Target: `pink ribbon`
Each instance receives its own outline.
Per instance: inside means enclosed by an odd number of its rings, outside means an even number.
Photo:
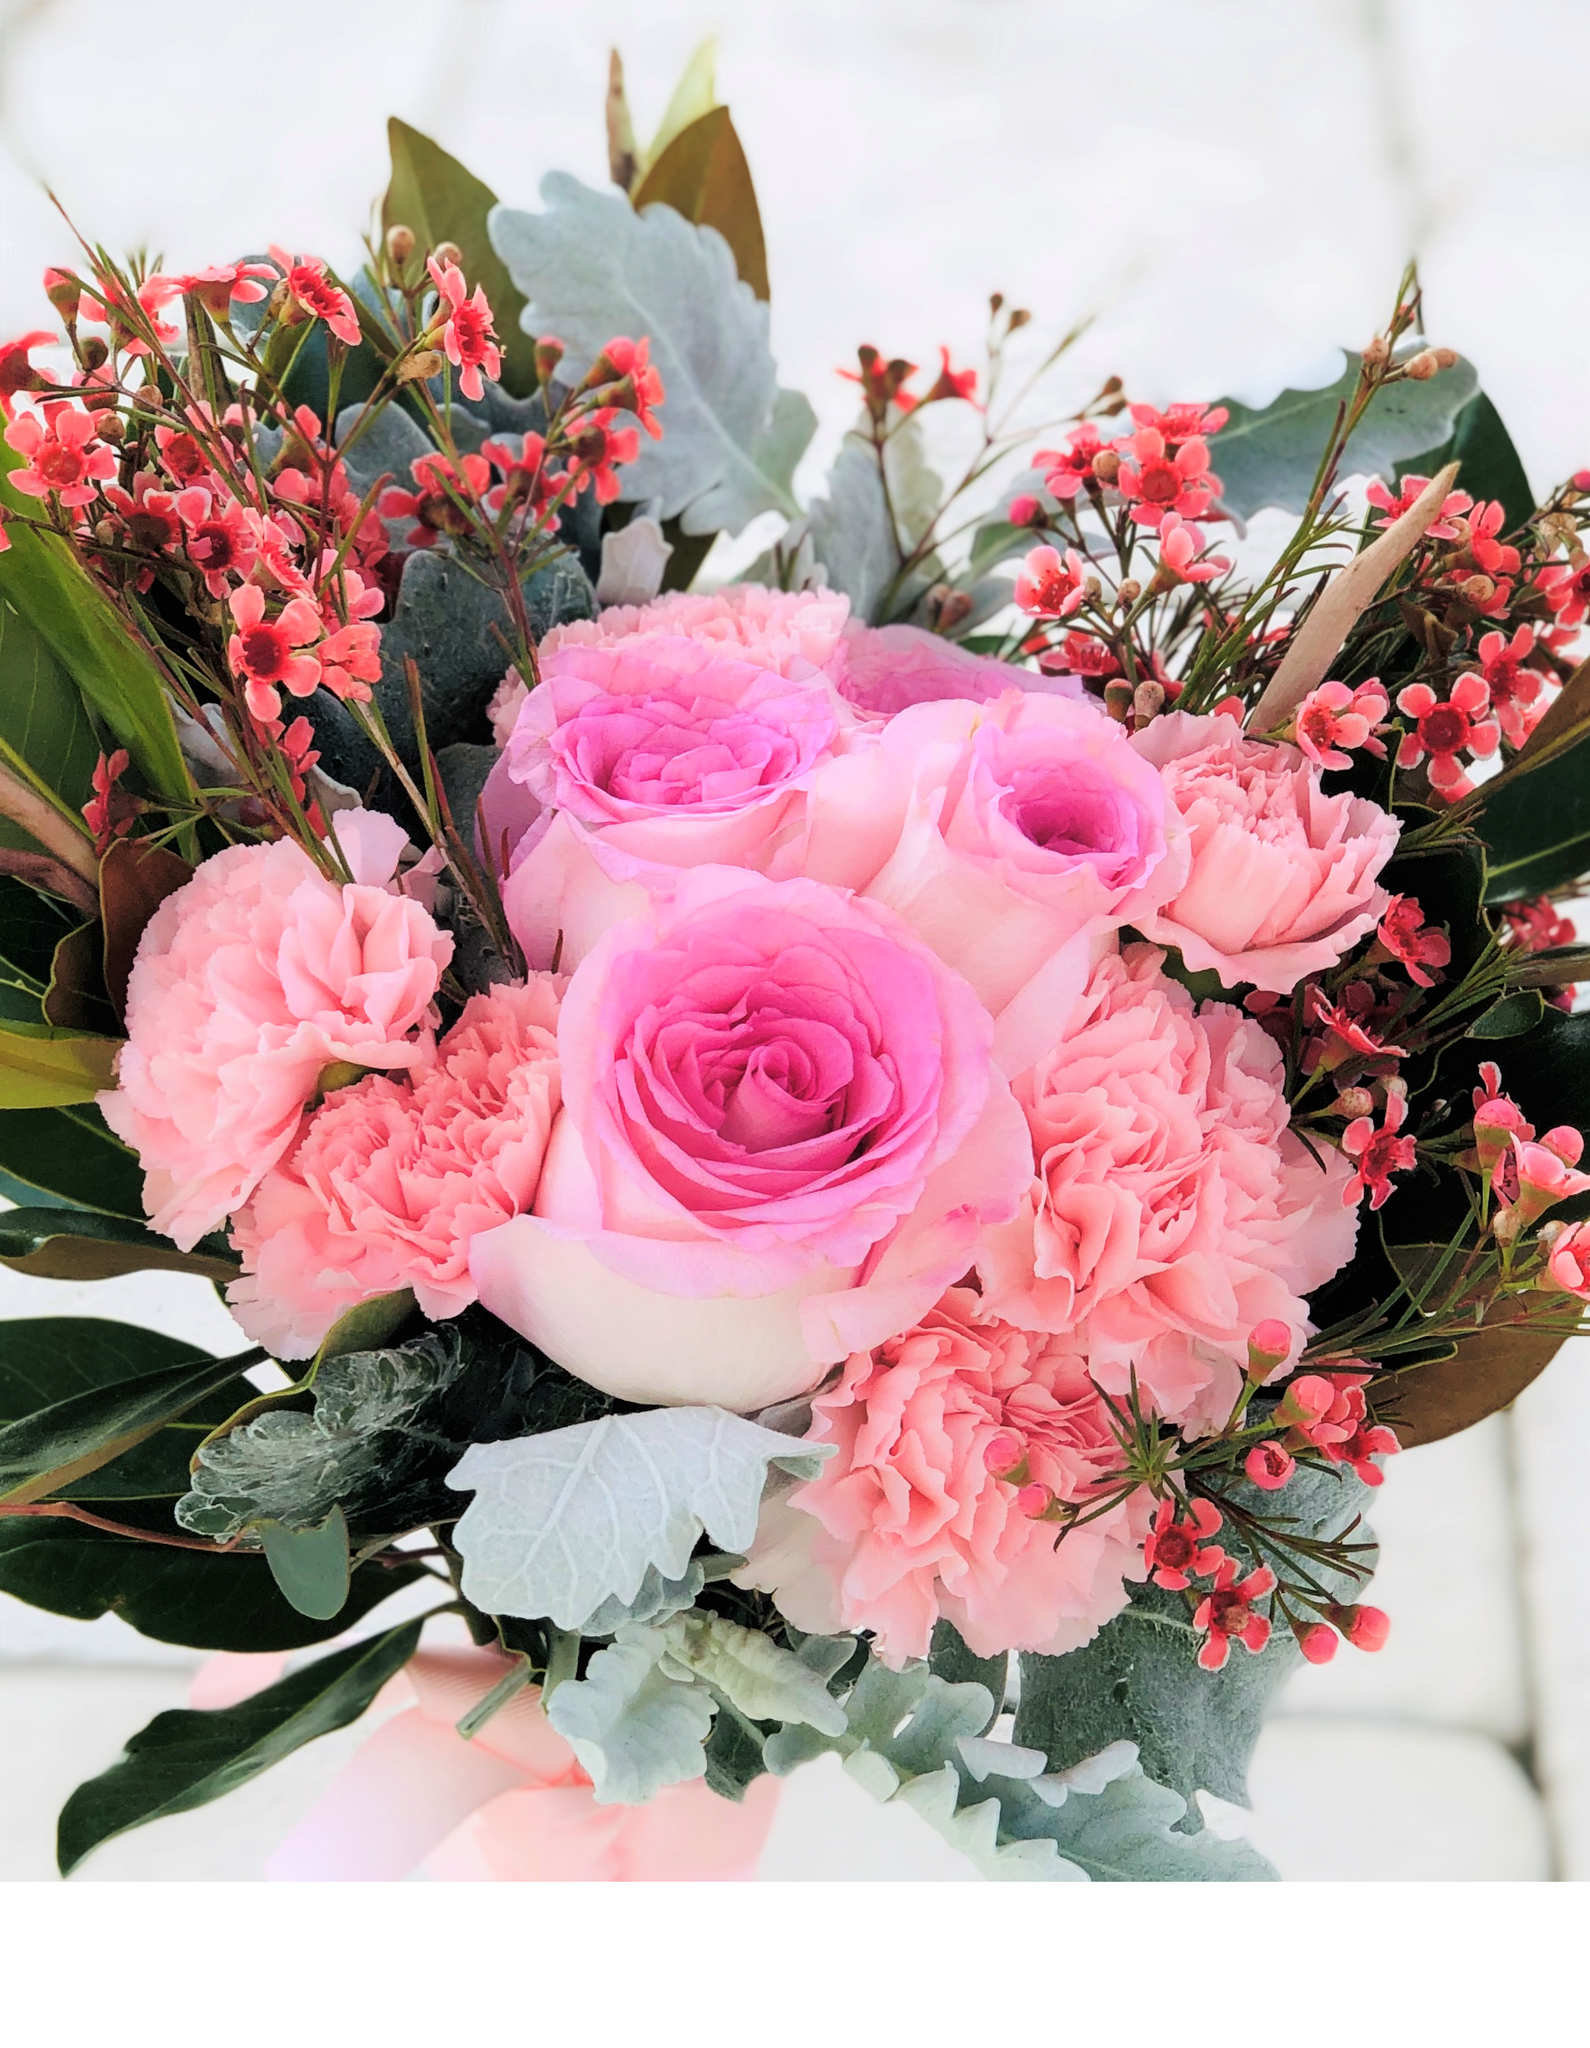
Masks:
[[[266,1877],[291,1881],[391,1881],[418,1871],[444,1881],[731,1881],[752,1878],[776,1810],[779,1784],[769,1776],[756,1779],[740,1804],[715,1795],[702,1780],[666,1789],[645,1806],[599,1805],[570,1747],[547,1721],[533,1686],[513,1696],[470,1741],[458,1736],[455,1724],[512,1666],[492,1651],[460,1648],[420,1652],[383,1691],[375,1706],[412,1701],[380,1725],[269,1859]],[[196,1675],[192,1704],[210,1709],[233,1704],[279,1677],[285,1656],[219,1656]]]

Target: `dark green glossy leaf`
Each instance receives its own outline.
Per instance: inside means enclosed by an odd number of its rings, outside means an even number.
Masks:
[[[1477,1040],[1496,1040],[1520,1037],[1532,1030],[1541,1022],[1545,1009],[1545,1002],[1538,988],[1524,988],[1502,997],[1488,1007],[1468,1028],[1467,1037]]]
[[[1233,400],[1222,400],[1231,417],[1211,443],[1212,466],[1223,482],[1225,504],[1242,519],[1270,506],[1301,513],[1340,410],[1354,395],[1359,375],[1359,357],[1345,354],[1345,369],[1336,382],[1316,390],[1284,390],[1269,406],[1255,410]],[[1397,464],[1439,444],[1452,433],[1457,414],[1478,390],[1473,365],[1461,361],[1425,382],[1403,382],[1383,388],[1371,402],[1344,453],[1338,474],[1392,474]]]
[[[0,1428],[0,1499],[23,1503],[36,1500],[101,1467],[236,1380],[240,1361],[200,1357],[171,1363],[67,1395]],[[86,1351],[93,1342],[80,1327],[76,1342]]]
[[[720,1708],[704,1746],[706,1761],[705,1781],[711,1790],[737,1803],[742,1801],[749,1785],[766,1772],[762,1746],[765,1733],[732,1712]]]
[[[1493,903],[1533,897],[1566,887],[1590,871],[1590,743],[1583,741],[1521,773],[1515,771],[1485,795],[1478,824],[1491,854],[1487,901]],[[1526,754],[1517,766],[1522,769],[1529,759]]]
[[[13,1018],[34,1023],[43,1021],[43,1001],[50,984],[56,949],[80,921],[80,914],[9,875],[0,875],[0,1018]]]
[[[1453,433],[1443,444],[1397,463],[1397,479],[1410,472],[1432,477],[1450,461],[1459,462],[1458,485],[1477,499],[1502,502],[1508,532],[1524,525],[1535,508],[1535,499],[1521,460],[1491,399],[1481,390],[1458,412]]]
[[[109,1278],[136,1271],[158,1269],[187,1272],[223,1282],[236,1276],[240,1262],[221,1237],[203,1240],[205,1247],[186,1254],[161,1235],[133,1221],[75,1209],[25,1206],[0,1214],[0,1264],[37,1277],[75,1281]]]
[[[0,1112],[0,1194],[23,1203],[63,1203],[142,1222],[144,1217],[142,1198],[143,1175],[134,1154],[109,1131],[96,1107],[86,1103],[66,1108]]]
[[[667,204],[690,221],[715,228],[728,241],[739,276],[763,302],[770,298],[764,236],[749,167],[727,108],[719,105],[691,123],[668,143],[631,196],[638,211],[653,203]]]
[[[177,1710],[160,1714],[128,1743],[125,1754],[106,1772],[78,1787],[60,1814],[57,1861],[64,1877],[103,1841],[152,1820],[193,1809],[237,1789],[308,1742],[357,1720],[418,1647],[423,1622],[416,1620],[335,1653],[229,1709],[212,1712]]]
[[[26,620],[117,744],[126,748],[154,793],[187,803],[193,792],[156,662],[65,545],[13,520],[7,529],[11,545],[0,557],[0,599]],[[67,739],[65,726],[52,721],[49,750],[73,776],[85,754],[81,735]],[[0,485],[0,497],[14,511],[33,512],[36,501],[23,499],[7,481]],[[8,474],[22,458],[0,446],[0,469]]]
[[[295,1610],[314,1619],[329,1620],[340,1613],[348,1596],[350,1571],[347,1523],[340,1506],[334,1506],[324,1522],[315,1527],[296,1529],[268,1519],[254,1525],[278,1589]]]
[[[75,818],[92,792],[91,775],[100,750],[80,694],[68,669],[37,625],[7,592],[0,563],[0,759],[9,759],[54,795],[62,809]],[[33,843],[26,831],[0,818],[0,836],[7,845],[28,846]]]
[[[523,397],[536,388],[533,339],[519,325],[525,302],[491,243],[485,226],[488,214],[497,201],[493,191],[427,136],[394,117],[388,123],[392,178],[381,209],[383,230],[399,222],[411,227],[419,243],[410,267],[417,270],[426,251],[449,240],[461,251],[463,273],[470,289],[483,286],[494,317],[495,330],[503,353],[503,385],[512,393]]]

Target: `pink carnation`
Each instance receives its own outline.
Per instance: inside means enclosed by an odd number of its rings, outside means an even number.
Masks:
[[[770,1591],[789,1620],[808,1632],[871,1629],[880,1655],[893,1666],[927,1654],[936,1621],[950,1620],[976,1655],[993,1656],[1015,1648],[1054,1656],[1082,1645],[1127,1602],[1123,1574],[1142,1575],[1137,1560],[1147,1523],[1146,1509],[1129,1501],[1066,1533],[1024,1511],[1032,1487],[1045,1499],[1085,1503],[1119,1462],[1105,1406],[1071,1344],[976,1320],[977,1295],[954,1288],[916,1328],[847,1360],[839,1386],[814,1400],[810,1439],[840,1446],[819,1477],[765,1506],[756,1543],[736,1582]]]
[[[712,647],[727,656],[787,675],[829,666],[849,615],[849,600],[840,593],[824,589],[788,593],[753,584],[741,584],[712,593],[673,592],[643,605],[608,606],[597,619],[574,621],[551,630],[540,645],[541,664],[570,647],[624,648],[643,643],[657,635],[682,636]]]
[[[97,1098],[108,1125],[138,1152],[145,1174],[145,1204],[155,1226],[186,1249],[235,1211],[290,1147],[327,1064],[404,1069],[430,1060],[435,995],[454,944],[418,903],[388,886],[406,839],[401,827],[384,815],[353,810],[337,813],[333,826],[356,880],[342,886],[325,878],[303,850],[290,841],[232,847],[202,863],[192,879],[159,906],[142,935],[130,980],[117,1089]]]
[[[284,1359],[312,1356],[337,1318],[360,1301],[410,1287],[422,1312],[433,1320],[455,1315],[477,1297],[467,1268],[470,1238],[530,1209],[560,1097],[555,1033],[558,1003],[550,977],[538,976],[525,987],[501,987],[472,998],[439,1048],[436,1065],[400,1082],[375,1074],[333,1093],[311,1118],[292,1158],[266,1175],[234,1223],[233,1242],[244,1258],[245,1274],[227,1294],[243,1330]]]
[[[792,655],[788,676],[683,636],[658,634],[612,647],[567,645],[545,658],[542,684],[523,705],[505,755],[506,773],[553,816],[527,833],[514,851],[503,903],[516,936],[532,964],[573,967],[615,918],[641,909],[642,885],[662,870],[714,863],[766,870],[783,844],[800,835],[805,816],[805,791],[818,767],[841,746],[854,718],[822,673]]]
[[[572,975],[558,1023],[564,1107],[553,1130],[535,1212],[476,1238],[470,1263],[484,1305],[577,1375],[626,1399],[753,1408],[810,1389],[826,1367],[910,1324],[971,1265],[980,1226],[1013,1217],[1032,1168],[1024,1123],[991,1057],[992,1024],[971,992],[887,910],[803,879],[778,884],[744,871],[708,866],[679,874],[674,892],[608,932]]]
[[[1240,1384],[1251,1330],[1273,1318],[1292,1333],[1294,1351],[1310,1328],[1304,1296],[1346,1264],[1356,1241],[1356,1212],[1341,1201],[1350,1165],[1332,1150],[1323,1171],[1289,1127],[1281,1051],[1256,1023],[1231,1006],[1209,1003],[1196,1013],[1188,992],[1161,974],[1159,950],[1137,945],[1101,962],[1050,1052],[1013,1084],[1031,1131],[1037,1181],[1019,1222],[987,1233],[981,1263],[987,1312],[1022,1326],[1068,1334],[1105,1390],[1124,1393],[1134,1364],[1142,1390],[1162,1414],[1178,1421],[1213,1424],[1223,1419]]]
[[[1346,793],[1324,795],[1319,770],[1290,745],[1249,738],[1232,718],[1174,713],[1155,720],[1132,741],[1140,753],[1162,770],[1168,793],[1192,832],[1191,876],[1176,897],[1138,925],[1147,938],[1179,948],[1189,970],[1215,970],[1227,988],[1249,983],[1261,990],[1286,995],[1306,976],[1333,966],[1382,919],[1391,899],[1376,879],[1396,848],[1400,824],[1376,803]]]

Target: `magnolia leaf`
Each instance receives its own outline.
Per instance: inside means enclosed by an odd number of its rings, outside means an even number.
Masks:
[[[768,1637],[711,1612],[693,1610],[672,1615],[652,1631],[664,1640],[663,1669],[671,1676],[687,1675],[709,1684],[750,1720],[804,1723],[832,1736],[844,1733],[847,1723],[845,1712],[831,1696],[822,1677],[791,1652],[772,1642]],[[635,1639],[626,1631],[623,1640]]]
[[[491,243],[486,226],[488,215],[497,202],[495,193],[430,138],[393,116],[387,123],[392,172],[382,208],[383,231],[401,222],[414,232],[418,246],[410,265],[417,272],[421,257],[444,241],[457,245],[467,286],[485,289],[503,356],[502,381],[512,393],[523,395],[536,387],[534,343],[519,325],[524,303]]]
[[[100,1843],[142,1824],[203,1805],[236,1789],[308,1742],[357,1720],[417,1649],[424,1619],[416,1619],[377,1637],[355,1643],[227,1709],[209,1712],[179,1710],[162,1713],[130,1740],[122,1757],[108,1771],[76,1788],[61,1813],[58,1832],[58,1864],[65,1877]]]
[[[8,547],[0,556],[0,600],[29,623],[76,686],[87,706],[139,768],[153,792],[187,807],[194,795],[158,666],[65,543],[14,518],[7,526]],[[37,501],[21,497],[7,481],[0,488],[0,501],[13,512],[33,515]],[[8,474],[23,458],[0,445],[0,474]],[[83,743],[77,738],[68,744],[67,760],[81,760]]]
[[[753,1537],[769,1464],[806,1478],[815,1477],[831,1447],[798,1442],[717,1408],[690,1405],[614,1416],[512,1441],[475,1443],[448,1476],[448,1485],[477,1494],[457,1524],[453,1540],[463,1560],[462,1590],[481,1611],[530,1619],[549,1617],[559,1628],[579,1629],[608,1599],[634,1600],[651,1565],[666,1579],[681,1579],[703,1529],[724,1551],[745,1552]]]
[[[231,1359],[191,1358],[139,1375],[68,1396],[0,1428],[0,1499],[18,1504],[38,1500],[110,1462],[234,1380],[243,1364],[252,1363],[261,1354],[247,1352]]]
[[[1559,751],[1524,752],[1490,785],[1481,785],[1478,827],[1489,851],[1486,901],[1494,904],[1568,888],[1590,872],[1590,740],[1582,738]],[[1590,699],[1590,674],[1586,674],[1583,695]]]
[[[63,813],[61,824],[82,835],[81,807],[92,794],[92,773],[99,756],[99,744],[70,670],[35,623],[6,594],[0,578],[0,759]],[[0,818],[0,837],[19,846],[31,844],[30,837]],[[82,836],[82,851],[90,852],[89,840]]]
[[[655,203],[664,203],[689,222],[715,228],[730,246],[739,276],[762,302],[770,298],[765,242],[749,166],[726,106],[713,107],[676,134],[662,149],[630,198],[638,213]]]
[[[0,1192],[19,1202],[54,1201],[143,1222],[142,1175],[135,1155],[110,1132],[96,1106],[85,1104],[55,1109],[0,1111]]]
[[[1488,1041],[1518,1037],[1534,1029],[1542,1021],[1546,1005],[1538,987],[1525,987],[1496,1000],[1469,1025],[1466,1035],[1470,1039]]]
[[[698,122],[716,106],[716,38],[708,36],[693,50],[675,87],[658,128],[646,149],[638,154],[638,167],[644,175],[659,161],[676,138]]]
[[[30,1110],[92,1103],[98,1094],[115,1086],[115,1062],[122,1040],[60,1032],[47,1025],[29,1026],[13,1020],[0,1028],[0,1110]]]
[[[162,902],[193,877],[194,868],[168,849],[142,839],[114,839],[100,864],[100,890],[104,931],[104,981],[119,1019],[124,1014],[128,980],[139,941],[151,917]]]
[[[1312,490],[1321,457],[1335,428],[1341,406],[1351,402],[1359,380],[1360,358],[1344,351],[1345,369],[1335,382],[1319,389],[1285,390],[1269,405],[1256,411],[1232,399],[1221,400],[1230,418],[1211,443],[1212,463],[1222,482],[1224,507],[1244,519],[1269,506],[1301,514]],[[1462,360],[1426,381],[1402,381],[1378,390],[1343,453],[1338,473],[1392,476],[1399,460],[1436,448],[1450,436],[1458,413],[1475,395],[1479,383],[1473,366]]]
[[[1199,1642],[1184,1598],[1149,1585],[1130,1588],[1130,1604],[1083,1647],[1056,1658],[1023,1653],[1014,1740],[1044,1751],[1053,1770],[1061,1771],[1123,1739],[1136,1745],[1146,1777],[1178,1794],[1196,1823],[1199,1789],[1240,1805],[1247,1804],[1246,1772],[1269,1696],[1298,1660],[1294,1639],[1283,1624],[1259,1656],[1235,1648],[1221,1672],[1206,1673],[1195,1662]],[[1261,1495],[1244,1481],[1229,1488],[1234,1500],[1272,1521],[1287,1519],[1300,1534],[1337,1536],[1352,1522],[1368,1492],[1346,1468],[1299,1469],[1283,1491]],[[1355,1580],[1318,1571],[1336,1597],[1353,1598]],[[1242,1544],[1228,1526],[1222,1545],[1242,1558]],[[1361,1527],[1352,1540],[1370,1540]]]
[[[37,1608],[84,1622],[112,1612],[149,1639],[211,1652],[254,1653],[302,1649],[340,1634],[389,1597],[427,1576],[421,1563],[391,1568],[369,1563],[353,1573],[348,1601],[335,1619],[319,1623],[295,1611],[281,1596],[262,1554],[210,1552],[119,1536],[38,1510],[0,1520],[0,1590]],[[121,1504],[106,1511],[124,1520],[134,1510]]]
[[[282,1595],[296,1611],[316,1620],[328,1620],[342,1613],[349,1592],[350,1568],[347,1522],[340,1506],[334,1506],[325,1521],[315,1528],[291,1528],[269,1519],[251,1525],[260,1539],[271,1573]]]
[[[14,1017],[32,1024],[43,1020],[42,1005],[51,981],[57,948],[79,928],[75,911],[53,896],[45,895],[10,874],[0,873],[0,1017]]]
[[[1439,1440],[1468,1428],[1509,1404],[1548,1367],[1570,1336],[1561,1325],[1572,1304],[1567,1296],[1536,1293],[1518,1297],[1508,1305],[1538,1318],[1485,1328],[1458,1339],[1454,1355],[1378,1375],[1372,1388],[1376,1418],[1392,1427],[1404,1449]],[[1551,1316],[1552,1327],[1542,1327],[1539,1317]]]
[[[1518,955],[1501,963],[1508,982],[1519,987],[1546,989],[1571,985],[1590,978],[1590,947],[1576,944],[1547,948],[1535,953]]]
[[[554,331],[569,347],[563,374],[577,380],[612,336],[647,337],[666,390],[662,440],[643,439],[639,458],[625,470],[625,495],[637,502],[658,498],[660,518],[680,517],[686,533],[738,532],[765,510],[800,516],[792,488],[793,472],[815,429],[815,415],[803,396],[779,389],[768,339],[768,309],[736,274],[733,252],[720,234],[659,205],[639,216],[624,197],[595,193],[565,174],[553,172],[541,184],[547,211],[531,215],[498,206],[489,219],[492,239],[528,302],[523,318],[527,330]]]
[[[1499,500],[1503,505],[1508,533],[1527,523],[1535,507],[1534,494],[1517,451],[1491,399],[1480,390],[1457,413],[1453,433],[1444,443],[1396,464],[1397,480],[1410,471],[1430,476],[1451,460],[1460,464],[1459,483],[1476,500]]]
[[[921,427],[912,415],[895,427],[884,446],[890,494],[885,498],[876,451],[859,431],[848,432],[829,479],[829,495],[813,504],[808,525],[815,561],[827,569],[829,585],[849,596],[855,617],[875,625],[905,615],[937,573],[936,558],[929,557],[912,572],[908,586],[896,587],[902,563],[922,539],[941,505],[942,482],[928,465]]]
[[[81,1210],[23,1206],[0,1214],[0,1264],[36,1277],[75,1281],[96,1280],[144,1270],[169,1270],[194,1273],[219,1281],[235,1278],[240,1262],[221,1237],[202,1239],[203,1248],[183,1254],[167,1239],[137,1223]]]
[[[597,1803],[641,1804],[663,1787],[700,1778],[706,1773],[705,1742],[711,1730],[715,1704],[710,1694],[692,1681],[670,1678],[659,1668],[666,1641],[656,1630],[626,1630],[620,1640],[591,1658],[584,1678],[560,1684],[546,1702],[547,1719],[569,1743],[590,1779]]]

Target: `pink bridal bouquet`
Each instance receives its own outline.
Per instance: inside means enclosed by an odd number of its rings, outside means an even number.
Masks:
[[[369,1743],[277,1859],[279,1875],[724,1875],[752,1869],[781,1775],[829,1750],[878,1798],[906,1801],[995,1877],[1231,1880],[1272,1875],[1254,1851],[1204,1828],[1199,1794],[1237,1801],[1266,1698],[1295,1663],[1381,1647],[1366,1507],[1390,1457],[1491,1414],[1548,1364],[1590,1298],[1590,1062],[1572,988],[1590,964],[1561,905],[1590,871],[1587,473],[1538,500],[1471,365],[1425,340],[1414,278],[1335,384],[1251,408],[1067,391],[1068,356],[996,296],[978,371],[858,352],[858,417],[814,502],[793,492],[814,414],[776,379],[756,200],[729,115],[696,80],[649,152],[636,146],[615,77],[611,190],[553,173],[521,211],[398,121],[380,233],[352,268],[278,247],[180,275],[85,248],[44,279],[53,320],[0,349],[5,416],[0,584],[0,1254],[17,1270],[72,1282],[153,1267],[209,1277],[251,1346],[224,1357],[108,1320],[7,1321],[0,1362],[0,1587],[29,1602],[218,1653],[191,1711],[161,1714],[61,1814],[63,1872],[120,1830],[209,1801],[380,1702]],[[707,558],[770,513],[771,549],[726,585]],[[1027,427],[1039,382],[1064,426]]]

